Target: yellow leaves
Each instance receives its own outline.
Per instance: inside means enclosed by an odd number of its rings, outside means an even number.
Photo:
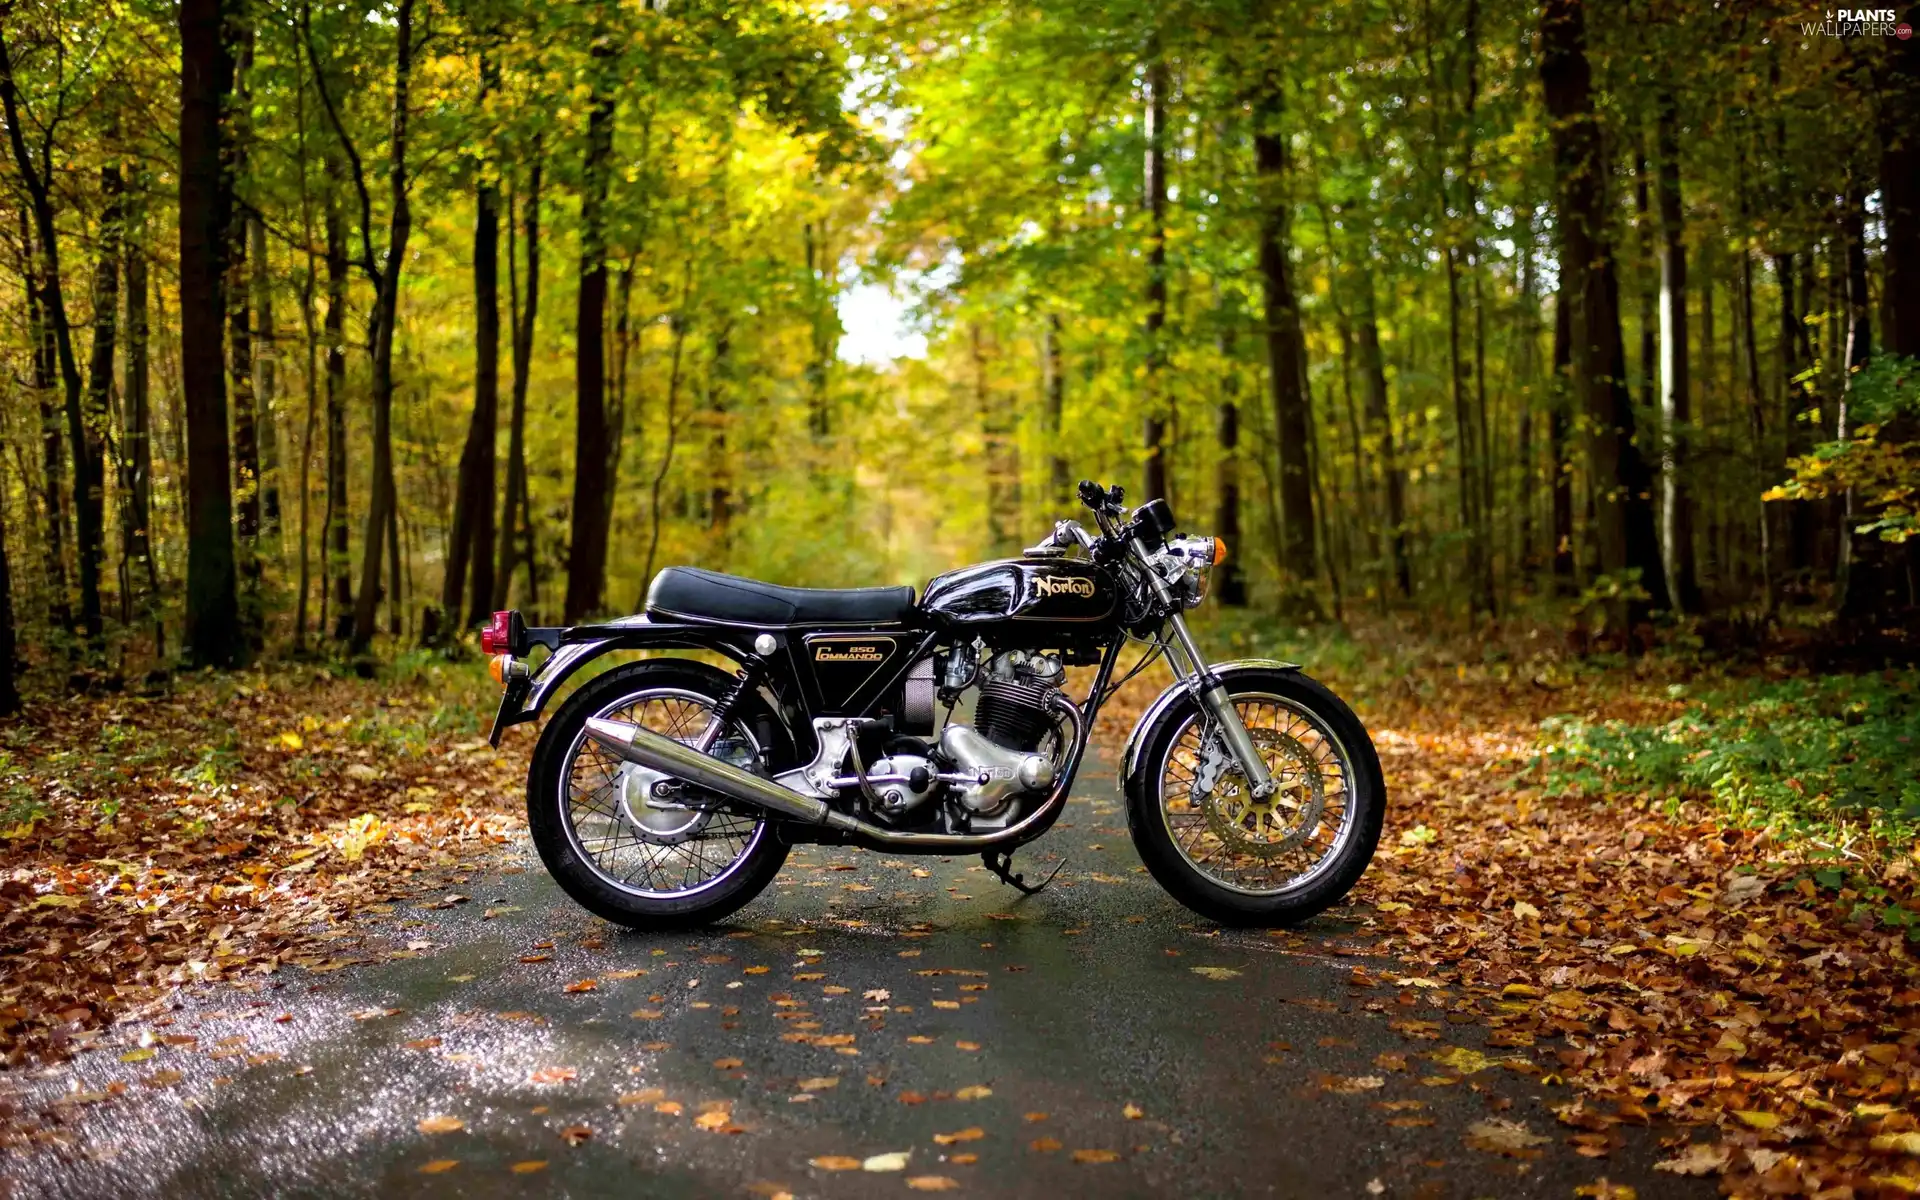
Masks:
[[[664,1100],[666,1095],[664,1089],[656,1087],[623,1094],[616,1099],[618,1104],[624,1106],[632,1106],[654,1104]]]
[[[1504,1060],[1494,1059],[1474,1049],[1459,1047],[1450,1047],[1444,1050],[1433,1052],[1427,1056],[1438,1065],[1464,1075],[1470,1075],[1489,1068],[1501,1065]]]
[[[863,1171],[880,1173],[895,1172],[904,1170],[911,1156],[911,1150],[873,1155],[861,1161],[860,1167]]]
[[[825,1076],[799,1080],[797,1085],[800,1090],[810,1092],[828,1090],[838,1087],[840,1080],[840,1076]]]
[[[910,1189],[918,1191],[944,1191],[957,1189],[961,1186],[956,1180],[945,1176],[930,1175],[911,1177],[905,1180],[906,1186]]]
[[[736,1057],[724,1057],[713,1060],[712,1066],[717,1070],[726,1071],[737,1069],[743,1065],[743,1060]]]
[[[1540,910],[1532,904],[1525,901],[1516,901],[1512,909],[1512,913],[1515,919],[1523,921],[1538,921],[1541,916]]]
[[[1121,1156],[1118,1152],[1107,1149],[1075,1149],[1070,1156],[1073,1162],[1085,1164],[1107,1164],[1119,1161]]]
[[[993,1094],[991,1088],[983,1085],[969,1085],[958,1089],[954,1095],[955,1099],[961,1101],[970,1101],[988,1098]]]
[[[369,849],[387,840],[392,831],[390,827],[382,818],[372,813],[364,813],[350,819],[325,836],[336,852],[348,862],[359,862]]]
[[[577,1078],[578,1073],[576,1069],[569,1067],[546,1067],[534,1071],[530,1077],[530,1082],[543,1085],[569,1082]]]
[[[279,733],[272,743],[288,751],[297,751],[303,749],[305,745],[304,739],[298,731],[289,730]]]
[[[126,1063],[138,1062],[153,1058],[157,1052],[154,1048],[144,1048],[126,1052],[119,1056],[119,1061]]]
[[[465,1128],[463,1119],[449,1115],[434,1115],[422,1119],[416,1123],[420,1132],[428,1134],[437,1134],[455,1132]]]
[[[1873,1150],[1881,1152],[1892,1152],[1920,1156],[1920,1131],[1903,1131],[1894,1133],[1881,1134],[1873,1137],[1870,1144]]]
[[[1238,977],[1243,973],[1238,969],[1216,966],[1197,966],[1188,968],[1192,973],[1214,981],[1227,981]]]
[[[1129,1102],[1123,1106],[1122,1113],[1123,1117],[1128,1120],[1141,1120],[1144,1116],[1144,1112],[1140,1107],[1133,1103]]]
[[[951,1133],[937,1133],[933,1135],[933,1140],[939,1145],[949,1145],[979,1140],[985,1137],[985,1130],[981,1127],[975,1126]]]
[[[1531,1158],[1540,1153],[1534,1148],[1550,1142],[1549,1137],[1533,1134],[1524,1123],[1500,1118],[1494,1118],[1476,1122],[1468,1127],[1465,1141],[1469,1148],[1514,1158]]]
[[[442,1174],[455,1168],[458,1164],[458,1160],[448,1159],[435,1159],[424,1164],[418,1169],[419,1173],[433,1175]]]
[[[527,1175],[536,1173],[545,1169],[548,1165],[547,1160],[526,1160],[514,1163],[510,1168],[511,1173],[518,1175]]]
[[[1038,1153],[1051,1153],[1056,1152],[1063,1148],[1063,1143],[1053,1137],[1042,1137],[1032,1140],[1029,1144],[1029,1150]]]
[[[1336,1094],[1355,1094],[1384,1087],[1385,1081],[1382,1076],[1325,1076],[1321,1081],[1322,1090]]]
[[[1752,1128],[1763,1131],[1772,1130],[1780,1124],[1780,1118],[1775,1114],[1763,1111],[1747,1110],[1733,1110],[1733,1115],[1743,1123]]]
[[[86,903],[86,896],[51,893],[36,897],[35,902],[37,906],[45,907],[76,908],[82,906]]]
[[[1731,1160],[1732,1148],[1723,1144],[1691,1143],[1673,1157],[1653,1164],[1656,1170],[1687,1176],[1701,1176],[1715,1174],[1725,1170]]]
[[[820,1170],[837,1171],[845,1171],[860,1170],[862,1163],[861,1159],[840,1155],[816,1156],[808,1160],[810,1165]]]

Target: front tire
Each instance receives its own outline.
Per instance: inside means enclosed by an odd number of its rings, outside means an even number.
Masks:
[[[767,887],[786,860],[789,847],[768,813],[746,805],[728,804],[709,813],[647,809],[642,789],[624,787],[626,766],[585,735],[585,721],[598,716],[629,720],[688,743],[704,728],[714,707],[735,682],[727,673],[691,660],[657,659],[627,665],[598,676],[575,692],[546,726],[534,751],[527,784],[530,836],[548,871],[570,898],[603,919],[635,929],[658,932],[710,925],[742,907]],[[757,694],[747,696],[714,746],[721,756],[749,761],[763,752],[782,766],[792,754],[784,728]]]
[[[1321,684],[1293,670],[1236,671],[1224,681],[1228,694],[1279,786],[1271,797],[1254,799],[1237,763],[1208,732],[1205,715],[1190,696],[1170,706],[1146,732],[1124,784],[1131,836],[1150,874],[1174,897],[1200,914],[1228,925],[1282,926],[1300,923],[1338,902],[1356,884],[1376,849],[1384,817],[1385,789],[1377,755],[1364,726],[1346,704]]]

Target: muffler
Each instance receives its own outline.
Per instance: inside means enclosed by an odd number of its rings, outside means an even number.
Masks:
[[[999,830],[981,834],[926,833],[888,829],[834,809],[822,799],[807,796],[739,768],[685,744],[631,723],[591,718],[585,724],[586,735],[620,758],[791,818],[844,831],[872,845],[920,848],[928,852],[969,852],[1022,841],[1029,829],[1045,829],[1064,804],[1073,779],[1072,771],[1062,773],[1043,802],[1024,818]],[[1052,702],[1075,726],[1068,763],[1077,765],[1089,730],[1077,706],[1057,695]]]
[[[584,724],[587,736],[621,758],[725,795],[808,823],[829,825],[850,831],[860,831],[864,823],[832,809],[824,800],[803,795],[674,740],[631,723],[591,718]]]

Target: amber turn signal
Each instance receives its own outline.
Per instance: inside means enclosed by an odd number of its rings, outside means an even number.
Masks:
[[[1221,538],[1215,536],[1213,543],[1212,565],[1217,566],[1221,564],[1226,560],[1228,553],[1227,543]]]
[[[498,684],[504,684],[508,665],[513,661],[510,655],[502,654],[489,658],[489,673],[494,682]]]

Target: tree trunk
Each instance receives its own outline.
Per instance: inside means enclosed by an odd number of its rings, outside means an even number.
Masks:
[[[526,538],[525,557],[531,578],[531,524],[527,493],[527,472],[525,452],[525,421],[532,341],[539,296],[539,216],[542,164],[536,144],[529,174],[529,189],[524,216],[525,255],[527,275],[524,304],[521,299],[514,242],[516,237],[511,202],[508,214],[508,257],[512,372],[507,473],[499,525],[499,559],[493,582],[492,607],[497,610],[507,608],[512,577],[522,548],[521,538]]]
[[[1265,329],[1277,452],[1281,542],[1278,546],[1283,597],[1291,602],[1311,601],[1317,554],[1308,442],[1310,407],[1304,392],[1306,359],[1299,314],[1290,277],[1288,208],[1284,133],[1280,130],[1281,100],[1276,83],[1262,92],[1256,105],[1255,166],[1259,189],[1260,222],[1258,256],[1263,286]]]
[[[5,535],[4,505],[0,503],[0,716],[9,716],[19,712],[21,701],[16,680],[17,645],[11,570]]]
[[[326,345],[326,516],[323,528],[323,616],[330,600],[334,617],[333,638],[344,641],[351,636],[352,592],[346,420],[346,330],[349,264],[344,216],[339,203],[344,169],[336,149],[330,148],[325,159],[326,171],[324,217],[326,244],[327,308],[322,331]]]
[[[1549,418],[1549,439],[1551,478],[1552,573],[1557,593],[1565,597],[1574,594],[1576,583],[1576,549],[1574,540],[1573,467],[1570,455],[1571,416],[1575,401],[1571,375],[1574,301],[1569,290],[1571,282],[1563,273],[1556,303]]]
[[[179,11],[182,74],[179,145],[181,379],[187,428],[188,554],[186,637],[189,658],[196,664],[231,668],[247,657],[237,602],[222,326],[225,316],[226,247],[233,203],[225,121],[235,70],[228,25],[234,16],[226,0],[181,0]]]
[[[261,528],[261,483],[252,332],[248,215],[236,204],[228,234],[228,272],[226,292],[236,528],[235,532],[241,618],[250,649],[257,654],[263,645],[264,607],[259,539]],[[249,115],[253,37],[248,30],[240,37],[236,57],[234,97],[230,122],[233,170],[236,179],[247,176],[252,137]]]
[[[381,595],[380,566],[390,525],[397,525],[397,502],[392,455],[393,352],[401,275],[411,228],[407,155],[412,57],[413,0],[399,0],[395,25],[396,45],[388,172],[390,199],[389,230],[384,265],[376,264],[371,249],[371,208],[362,191],[361,229],[364,260],[361,267],[375,282],[375,299],[369,318],[372,347],[372,463],[369,510],[365,529],[359,591],[355,599],[352,652],[365,652],[376,631],[376,614]],[[388,597],[395,617],[401,609],[398,594]]]
[[[1634,439],[1634,414],[1625,384],[1625,362],[1613,252],[1606,227],[1605,160],[1591,89],[1591,72],[1585,46],[1584,0],[1546,0],[1541,18],[1541,74],[1546,105],[1553,118],[1552,142],[1560,186],[1561,263],[1568,283],[1577,293],[1572,356],[1575,385],[1588,418],[1588,455],[1594,495],[1593,524],[1602,572],[1616,577],[1635,570],[1647,597],[1615,612],[1631,627],[1651,609],[1668,607],[1653,508],[1651,471]]]
[[[1659,381],[1662,424],[1662,553],[1676,611],[1697,612],[1700,606],[1695,563],[1693,502],[1687,477],[1690,467],[1687,442],[1692,437],[1685,230],[1681,188],[1676,101],[1671,90],[1663,89],[1657,99],[1656,146],[1659,220],[1661,229],[1659,315]]]
[[[601,78],[592,97],[583,167],[575,368],[576,399],[575,462],[567,584],[562,620],[571,626],[602,608],[608,540],[606,454],[608,432],[605,408],[606,359],[604,342],[608,276],[606,261],[605,214],[613,137],[614,101]],[[596,41],[593,56],[601,72],[612,52],[603,41]]]
[[[129,211],[125,251],[126,327],[123,366],[123,425],[121,441],[123,529],[129,593],[124,605],[131,619],[144,614],[153,617],[156,656],[165,657],[165,627],[159,613],[159,580],[152,548],[152,421],[150,403],[149,327],[149,283],[146,244],[146,201],[141,195]],[[131,595],[144,588],[141,602],[136,607]]]
[[[1887,41],[1879,84],[1880,182],[1885,223],[1886,305],[1889,318],[1884,340],[1892,353],[1920,359],[1920,130],[1913,118],[1920,109],[1920,41],[1907,38]],[[1910,11],[1907,20],[1920,19],[1920,14]]]
[[[56,354],[52,331],[43,306],[34,239],[24,209],[20,218],[20,268],[24,285],[31,355],[31,387],[37,404],[41,441],[41,497],[45,518],[45,535],[41,543],[50,621],[59,631],[72,629],[71,599],[64,551],[67,523],[61,487],[65,461],[64,444],[55,403]]]
[[[4,110],[10,147],[24,189],[39,251],[39,312],[43,333],[51,342],[53,366],[57,368],[64,395],[64,408],[74,460],[74,506],[81,589],[82,624],[90,643],[97,645],[102,631],[98,583],[101,555],[100,458],[89,443],[97,444],[101,431],[88,432],[84,413],[83,386],[74,351],[71,325],[66,308],[56,226],[50,146],[43,144],[37,165],[24,139],[23,111],[14,77],[10,45],[0,33],[0,110]],[[48,488],[58,488],[50,475]]]
[[[126,210],[125,185],[118,163],[101,168],[102,212],[98,236],[92,292],[93,330],[86,401],[76,442],[75,489],[83,603],[82,620],[92,651],[97,655],[103,650],[104,627],[99,582],[104,560],[105,443],[111,417],[122,248]]]
[[[1046,317],[1043,354],[1045,378],[1046,427],[1049,439],[1049,502],[1058,507],[1073,504],[1069,462],[1065,452],[1066,446],[1064,424],[1065,369],[1061,318],[1057,312],[1049,312]]]
[[[280,450],[274,413],[280,355],[272,303],[273,287],[264,223],[257,214],[249,218],[250,274],[254,315],[253,357],[254,367],[255,412],[259,457],[259,481],[262,534],[269,539],[277,539],[281,526],[281,493]]]
[[[475,193],[476,203],[472,258],[475,301],[475,379],[473,408],[459,466],[441,603],[450,636],[460,620],[464,587],[471,568],[471,603],[465,622],[470,626],[484,623],[493,594],[495,471],[495,453],[499,385],[498,224],[498,189],[484,164],[479,164]],[[482,99],[495,88],[497,70],[484,55],[480,66]]]
[[[1234,368],[1234,330],[1236,313],[1220,312],[1219,352],[1223,365],[1221,392],[1217,408],[1218,462],[1214,535],[1226,541],[1229,557],[1214,570],[1213,591],[1220,603],[1232,607],[1243,607],[1247,601],[1244,567],[1235,555],[1247,551],[1241,540],[1239,469],[1240,465],[1240,375]]]
[[[1166,96],[1169,74],[1156,44],[1146,71],[1144,198],[1148,221],[1148,238],[1145,333],[1146,349],[1144,390],[1145,398],[1143,500],[1168,497],[1166,437],[1170,397],[1163,395],[1161,377],[1165,363],[1164,341],[1168,301],[1166,241]]]
[[[1384,478],[1389,539],[1394,577],[1401,598],[1410,598],[1413,593],[1410,560],[1407,544],[1406,478],[1397,453],[1384,360],[1379,333],[1373,277],[1369,266],[1362,264],[1359,271],[1357,337],[1364,387],[1364,412],[1369,431],[1379,442],[1379,467]]]

